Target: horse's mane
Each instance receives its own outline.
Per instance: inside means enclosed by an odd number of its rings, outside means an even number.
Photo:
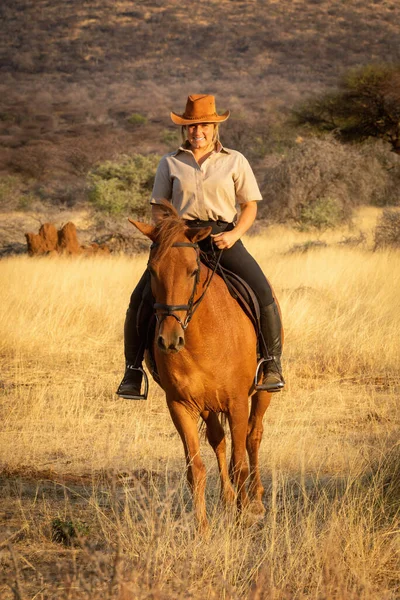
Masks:
[[[154,234],[157,245],[154,254],[154,258],[161,259],[176,240],[179,234],[185,234],[186,227],[185,223],[171,203],[165,200],[163,200],[158,204],[165,214],[155,227]]]

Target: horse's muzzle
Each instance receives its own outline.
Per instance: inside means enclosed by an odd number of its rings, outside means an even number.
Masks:
[[[168,353],[177,353],[184,348],[185,344],[184,336],[183,334],[179,335],[176,333],[172,332],[168,335],[159,334],[157,340],[157,345],[163,352]]]

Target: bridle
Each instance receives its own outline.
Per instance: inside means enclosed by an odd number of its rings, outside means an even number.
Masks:
[[[207,282],[204,291],[195,302],[195,297],[200,278],[200,248],[197,243],[187,242],[176,242],[170,246],[173,247],[189,247],[195,249],[196,255],[197,269],[194,276],[193,290],[187,304],[175,305],[171,305],[160,303],[154,303],[153,308],[154,306],[155,315],[158,325],[161,325],[165,318],[171,316],[180,324],[183,330],[186,330],[194,314],[204,297],[206,292],[217,269],[221,258],[222,250],[220,252],[216,261],[215,266]],[[186,315],[183,320],[176,314],[176,311],[186,311]],[[152,243],[150,250],[158,246],[158,243]]]

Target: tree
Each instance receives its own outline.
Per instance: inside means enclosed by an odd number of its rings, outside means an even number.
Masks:
[[[310,126],[315,129],[325,132],[332,131],[341,141],[361,141],[370,137],[380,138],[389,143],[393,151],[400,154],[400,65],[369,65],[360,68],[349,70],[339,83],[337,92],[324,94],[301,105],[293,111],[297,124]]]

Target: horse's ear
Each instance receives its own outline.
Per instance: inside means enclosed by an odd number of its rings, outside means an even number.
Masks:
[[[186,236],[194,243],[198,242],[204,239],[210,235],[212,230],[212,227],[206,227],[202,228],[187,228],[185,231]]]
[[[135,221],[129,218],[129,222],[133,225],[142,233],[153,241],[155,240],[155,226],[145,223],[139,221]]]

